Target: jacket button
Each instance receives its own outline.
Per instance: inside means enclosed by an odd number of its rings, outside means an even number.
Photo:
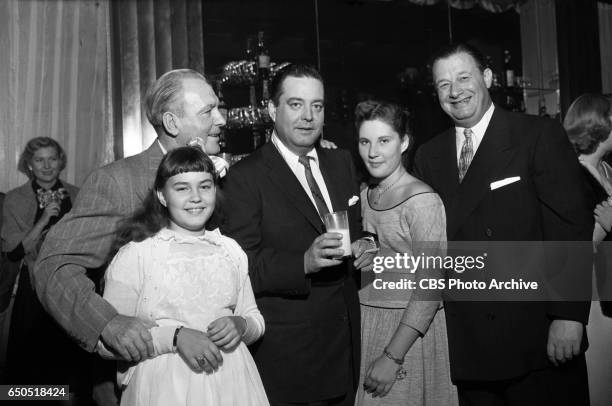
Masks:
[[[496,317],[495,314],[491,313],[487,313],[486,318],[491,321],[494,320],[495,320]]]
[[[491,229],[489,228],[487,228],[486,231],[487,238],[488,236],[489,238],[492,237],[493,233]]]

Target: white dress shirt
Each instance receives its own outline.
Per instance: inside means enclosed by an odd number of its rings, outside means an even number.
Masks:
[[[299,156],[287,148],[274,132],[270,140],[277,149],[296,177],[300,183],[316,209],[317,207],[305,175],[305,167],[299,161]],[[333,209],[327,188],[320,170],[319,165],[318,157],[315,147],[305,155],[314,158],[310,160],[311,171],[316,182],[320,189],[326,204],[330,213],[333,212]]]
[[[478,148],[482,140],[487,129],[493,113],[494,109],[494,105],[492,102],[491,105],[485,113],[479,122],[473,127],[471,129],[473,133],[472,138],[473,156],[475,157]],[[456,144],[457,162],[459,163],[460,158],[461,150],[465,141],[465,137],[464,133],[465,127],[456,127]]]

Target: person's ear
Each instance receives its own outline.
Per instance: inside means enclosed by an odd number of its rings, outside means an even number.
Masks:
[[[179,124],[177,115],[168,111],[163,113],[162,118],[162,123],[166,133],[173,137],[178,136],[179,132]]]
[[[167,204],[162,192],[158,190],[155,191],[158,201],[165,207],[167,207]]]
[[[491,69],[487,68],[485,68],[483,72],[483,77],[485,84],[487,88],[490,88],[492,84],[492,79],[493,75]]]
[[[410,142],[409,136],[406,134],[404,134],[404,135],[401,142],[401,152],[403,153],[408,149]]]
[[[273,122],[277,121],[276,120],[276,107],[273,101],[269,99],[268,104],[268,111],[269,115]]]

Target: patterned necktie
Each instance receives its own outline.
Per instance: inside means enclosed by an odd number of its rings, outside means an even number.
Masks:
[[[472,160],[474,155],[472,141],[473,131],[467,127],[464,132],[465,139],[460,153],[458,169],[459,171],[459,181],[462,182]]]
[[[329,213],[329,211],[322,194],[320,189],[313,176],[310,164],[310,159],[315,159],[305,155],[299,156],[299,161],[305,168],[305,173],[306,179],[310,189],[318,211],[321,218],[323,218],[325,214]]]

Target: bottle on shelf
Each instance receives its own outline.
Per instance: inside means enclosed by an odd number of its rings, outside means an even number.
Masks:
[[[505,86],[508,87],[513,87],[514,85],[515,79],[514,70],[512,69],[511,60],[511,54],[509,50],[504,50],[504,74]]]
[[[251,61],[256,58],[256,54],[254,46],[253,47],[254,38],[248,36],[247,40],[246,51],[246,55],[247,61]],[[249,81],[249,106],[253,108],[257,107],[257,100],[255,82],[253,81]]]
[[[261,83],[262,89],[262,102],[265,103],[269,98],[269,94],[268,83],[270,75],[270,57],[264,41],[264,31],[258,31],[258,40],[256,52],[256,57],[257,69],[258,77]]]
[[[254,59],[254,53],[255,55],[253,43],[254,38],[253,37],[249,37],[247,38],[246,47],[246,60],[249,61]]]

